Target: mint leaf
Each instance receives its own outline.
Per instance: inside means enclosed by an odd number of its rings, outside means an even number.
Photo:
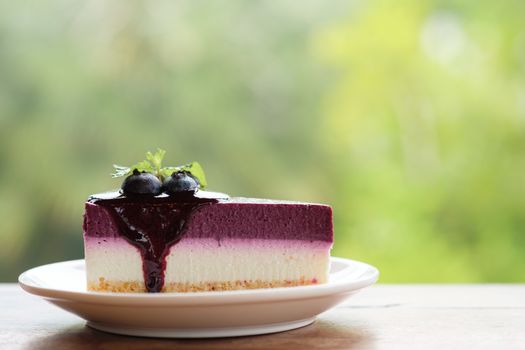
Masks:
[[[146,154],[146,158],[153,168],[156,176],[159,176],[162,165],[162,162],[165,155],[166,151],[159,148],[157,150],[153,155],[149,150]]]
[[[113,178],[126,176],[127,174],[131,173],[131,171],[129,167],[121,166],[114,164],[113,163],[114,171],[111,175]]]

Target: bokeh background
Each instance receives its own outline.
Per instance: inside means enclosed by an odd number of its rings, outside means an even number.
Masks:
[[[335,255],[362,260],[380,267],[383,282],[506,282],[525,281],[525,1],[435,1],[431,0],[367,1],[176,1],[43,1],[0,2],[0,281],[14,281],[21,271],[39,264],[83,257],[81,222],[84,201],[89,194],[120,186],[120,182],[109,177],[113,163],[128,165],[142,159],[146,150],[167,149],[167,164],[176,165],[197,159],[205,168],[211,188],[236,195],[323,202],[333,205],[336,234]]]

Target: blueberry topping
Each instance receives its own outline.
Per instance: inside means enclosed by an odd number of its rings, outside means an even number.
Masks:
[[[187,172],[183,171],[178,171],[180,172],[175,172],[164,181],[163,188],[164,192],[171,195],[183,193],[192,193],[196,191],[200,186],[197,180],[193,177]]]
[[[135,169],[132,175],[128,176],[124,181],[121,187],[122,190],[125,195],[159,195],[162,191],[162,184],[160,180],[154,175],[150,173],[146,172],[140,172]]]

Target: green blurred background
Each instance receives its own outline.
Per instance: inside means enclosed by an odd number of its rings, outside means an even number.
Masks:
[[[236,195],[323,202],[333,205],[336,235],[333,254],[366,261],[380,267],[383,282],[504,282],[525,281],[525,2],[521,1],[309,1],[64,1],[0,2],[0,281],[14,281],[21,271],[39,264],[83,257],[81,224],[84,200],[92,193],[120,186],[119,181],[109,178],[112,163],[128,165],[142,158],[146,150],[167,149],[166,163],[174,165],[198,160],[206,169],[210,188]]]

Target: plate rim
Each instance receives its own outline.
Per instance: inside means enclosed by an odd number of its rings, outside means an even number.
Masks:
[[[337,281],[314,285],[275,288],[243,290],[177,293],[121,293],[105,292],[75,291],[38,286],[31,282],[29,275],[38,269],[53,265],[83,263],[85,259],[80,259],[64,261],[41,265],[27,270],[19,275],[18,280],[20,287],[28,293],[48,299],[59,300],[73,300],[77,302],[84,302],[102,304],[126,304],[156,306],[179,305],[198,305],[208,306],[216,304],[271,302],[270,301],[315,298],[342,293],[351,293],[374,284],[379,279],[379,269],[369,264],[355,260],[337,257],[330,257],[330,263],[334,262],[345,264],[347,268],[353,265],[360,266],[364,271],[356,278],[350,279],[342,277]]]

